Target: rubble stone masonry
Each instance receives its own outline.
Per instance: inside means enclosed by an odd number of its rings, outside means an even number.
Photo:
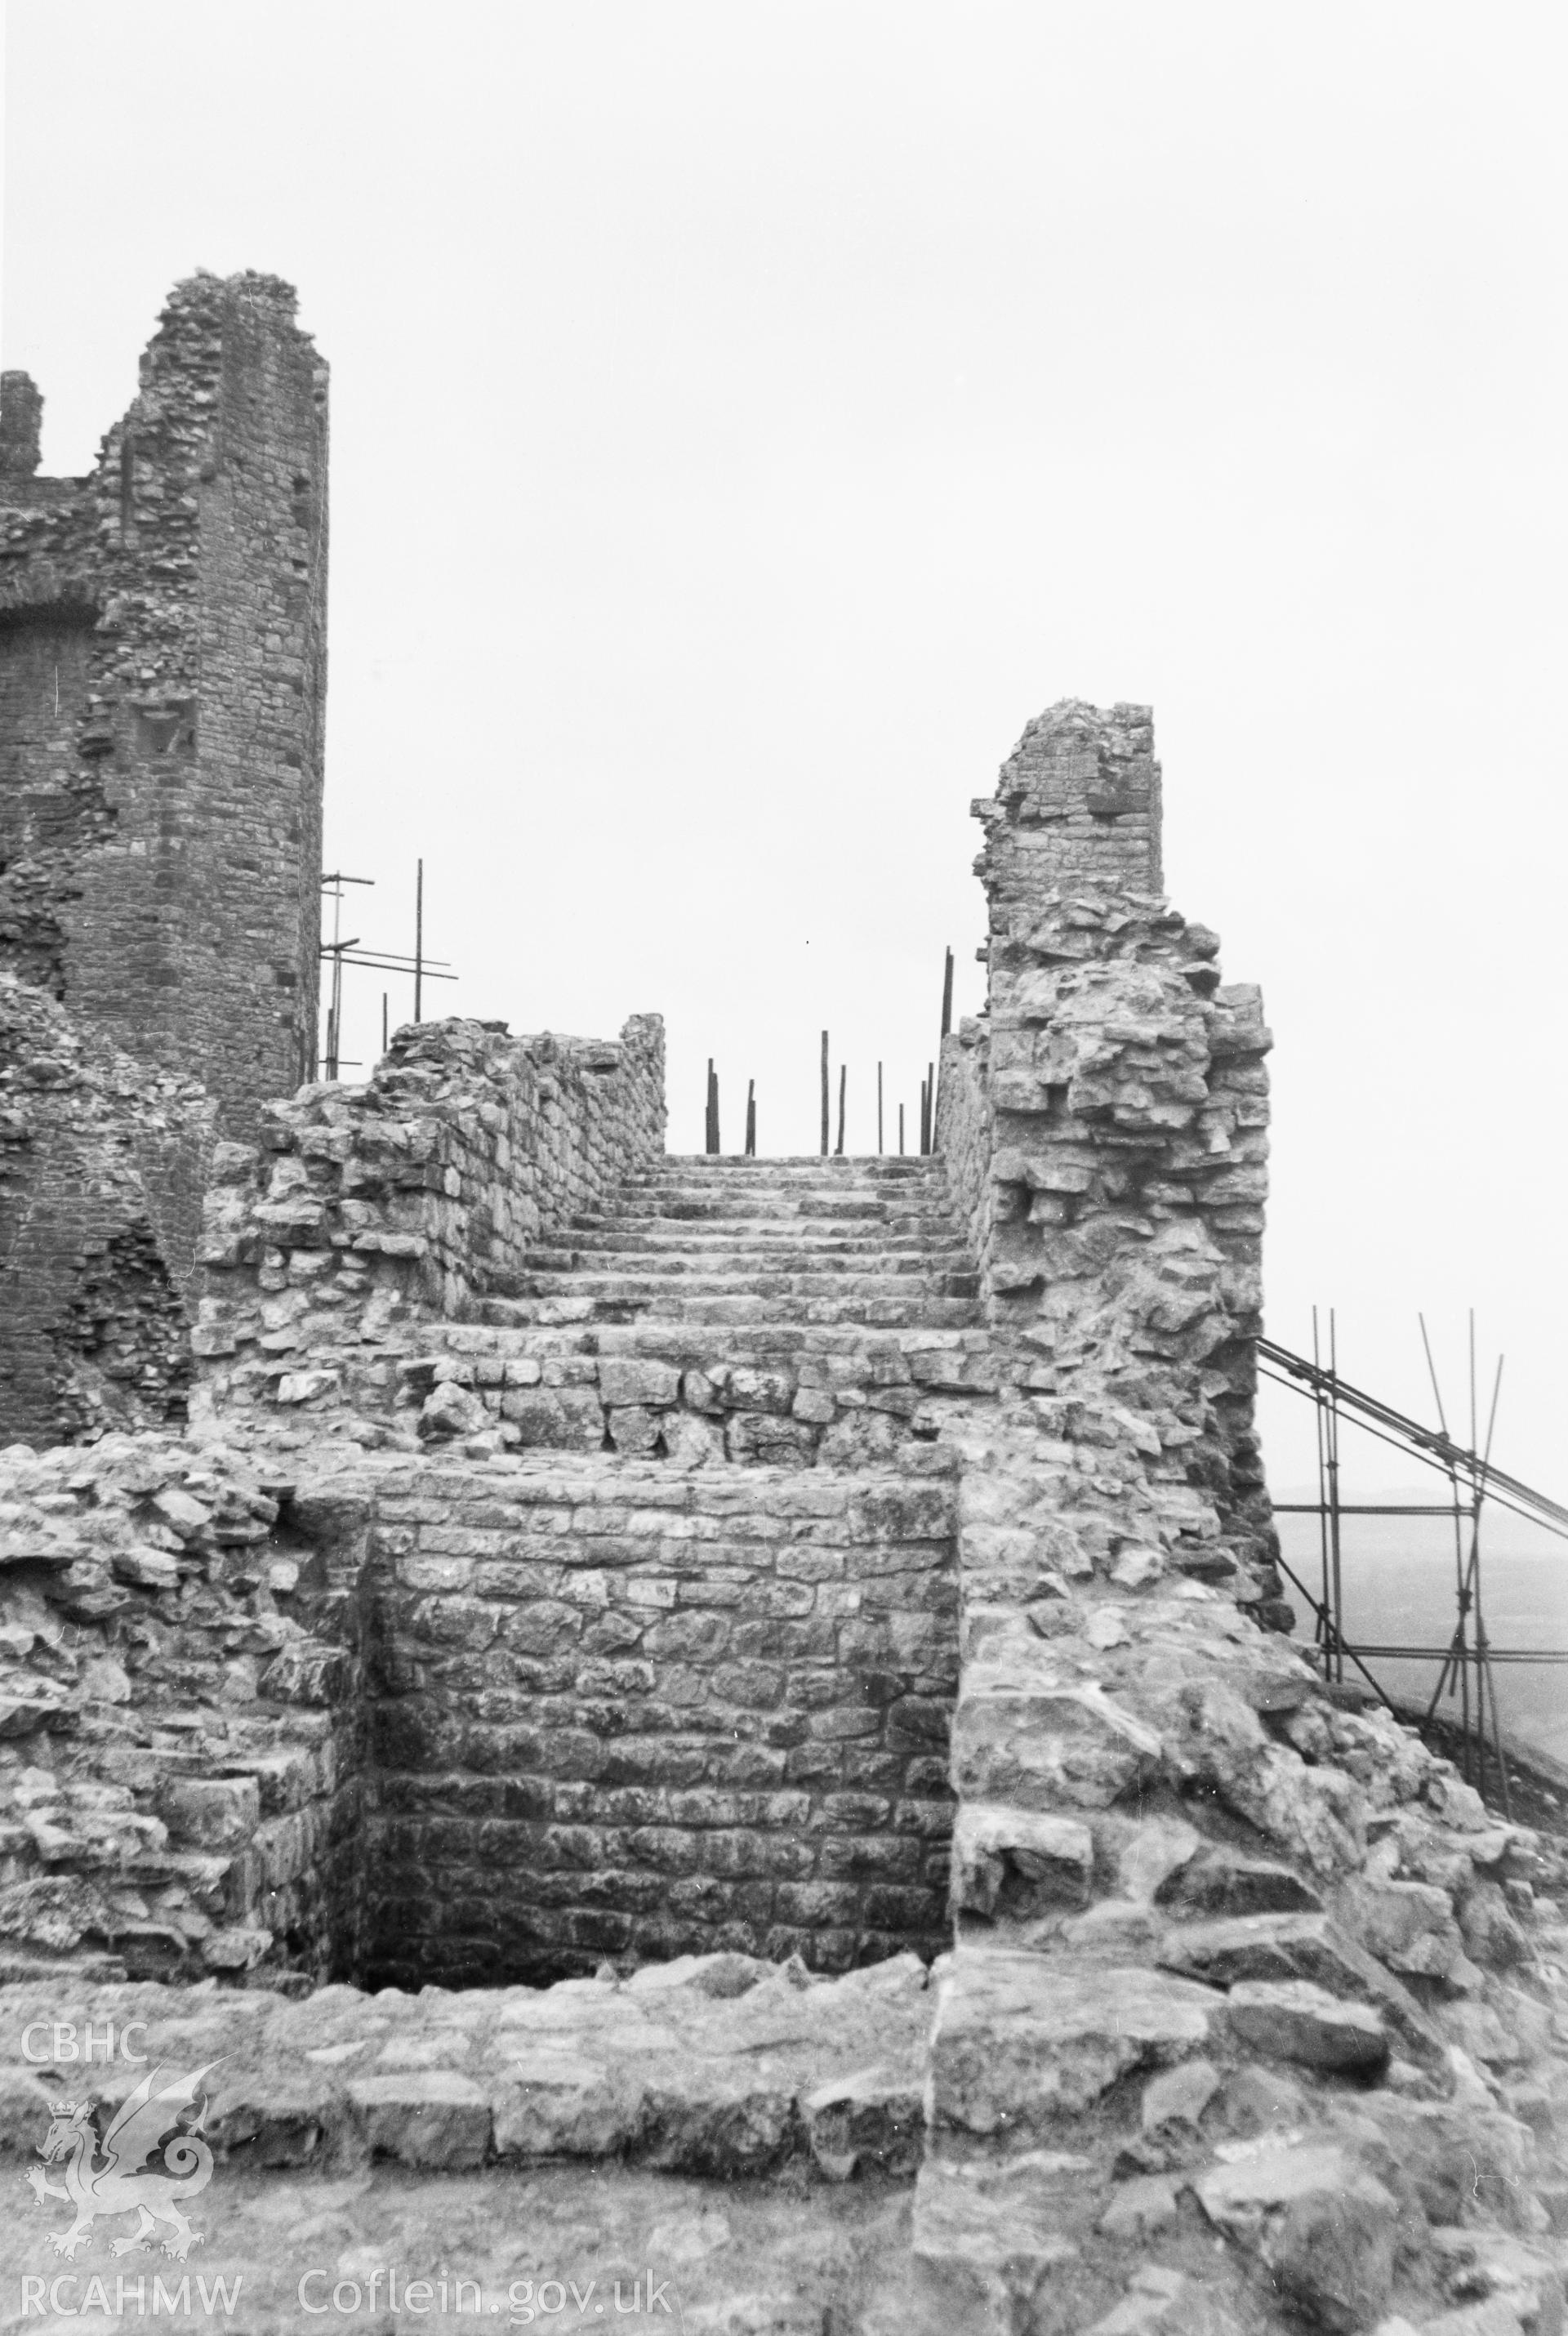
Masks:
[[[196,1081],[135,1063],[99,1034],[74,1023],[49,994],[0,973],[0,1432],[42,1445],[64,1443],[112,1427],[184,1422],[192,1361],[180,1288],[193,1263],[194,1234],[212,1143],[213,1103]]]

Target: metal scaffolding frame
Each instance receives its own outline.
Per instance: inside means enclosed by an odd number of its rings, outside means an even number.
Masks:
[[[1336,1318],[1329,1314],[1326,1360],[1315,1308],[1310,1359],[1264,1338],[1257,1343],[1262,1376],[1313,1402],[1316,1416],[1319,1497],[1316,1502],[1273,1504],[1277,1514],[1315,1514],[1320,1520],[1320,1594],[1315,1594],[1281,1557],[1281,1567],[1314,1611],[1316,1656],[1328,1680],[1343,1684],[1349,1662],[1386,1705],[1391,1698],[1368,1667],[1368,1659],[1437,1659],[1442,1667],[1425,1717],[1431,1723],[1445,1695],[1457,1698],[1466,1780],[1485,1792],[1488,1738],[1504,1815],[1512,1814],[1494,1673],[1495,1663],[1568,1662],[1568,1650],[1497,1648],[1487,1636],[1483,1597],[1481,1518],[1488,1502],[1568,1540],[1568,1509],[1494,1466],[1490,1458],[1503,1368],[1498,1358],[1484,1445],[1479,1440],[1474,1315],[1469,1325],[1470,1444],[1452,1438],[1423,1318],[1421,1334],[1440,1426],[1435,1432],[1342,1378],[1338,1369]],[[1456,1622],[1446,1646],[1350,1644],[1344,1630],[1342,1521],[1365,1514],[1448,1518],[1454,1535]],[[1433,1504],[1359,1504],[1342,1498],[1339,1436],[1347,1423],[1446,1477],[1449,1498]]]
[[[342,1029],[342,974],[345,964],[413,977],[414,987],[414,1022],[422,1020],[424,983],[427,980],[456,981],[461,978],[450,969],[450,961],[431,959],[424,952],[424,860],[417,861],[415,905],[415,950],[413,956],[364,947],[359,937],[340,938],[340,913],[345,883],[372,889],[375,881],[336,871],[322,875],[323,895],[333,901],[333,939],[320,944],[319,958],[331,968],[325,1043],[318,1062],[319,1074],[328,1082],[337,1082],[346,1059],[350,1068],[363,1066],[340,1055]],[[383,1055],[387,1048],[387,999],[383,992]]]

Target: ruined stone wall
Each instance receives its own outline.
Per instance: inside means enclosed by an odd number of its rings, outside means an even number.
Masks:
[[[1221,984],[1215,936],[1146,894],[1049,893],[992,938],[989,1033],[979,1054],[992,1113],[992,1209],[979,1268],[997,1330],[1027,1359],[1025,1386],[1055,1393],[1088,1366],[1107,1391],[1190,1414],[1176,1473],[1219,1501],[1228,1525],[1242,1521],[1261,1496],[1251,1417],[1261,1300],[1261,1260],[1267,1136],[1266,1032],[1256,987]]]
[[[179,1283],[190,1269],[212,1134],[213,1105],[196,1082],[135,1064],[99,1035],[83,1031],[47,994],[0,974],[0,1439],[51,1445],[117,1426],[161,1426],[184,1420],[191,1365]]]
[[[0,959],[141,1060],[198,1077],[217,1100],[225,1134],[248,1136],[267,1097],[289,1093],[315,1070],[325,662],[326,433],[325,367],[294,321],[295,294],[274,277],[199,276],[175,287],[142,361],[140,393],[84,480],[37,479],[38,394],[24,375],[5,375],[0,409]]]
[[[505,1295],[540,1231],[611,1203],[625,1178],[648,1171],[664,1144],[663,1027],[657,1017],[633,1017],[616,1043],[553,1037],[511,1038],[502,1025],[455,1020],[404,1028],[367,1084],[315,1085],[268,1110],[258,1147],[220,1147],[203,1231],[196,1349],[213,1403],[239,1413],[261,1401],[318,1405],[335,1397],[351,1364],[358,1385],[375,1377],[374,1353],[384,1347],[386,1400],[396,1389],[397,1330],[423,1314],[462,1319],[485,1294]]]
[[[955,1183],[982,1234],[981,1269],[1004,1390],[989,1418],[969,1411],[947,1431],[959,1455],[960,1681],[953,1727],[955,1954],[940,1971],[914,2244],[923,2329],[961,2325],[1133,2330],[1374,2329],[1557,2326],[1562,2288],[1543,2241],[1554,2172],[1526,2068],[1562,2032],[1559,1903],[1563,1862],[1522,1829],[1496,1826],[1456,1774],[1390,1716],[1320,1680],[1290,1640],[1251,1409],[1264,1183],[1267,1036],[1256,991],[1221,981],[1215,939],[1114,865],[1095,882],[1071,817],[1056,863],[1014,760],[986,817],[989,1007],[948,1059]],[[1068,706],[1037,725],[1049,764],[1066,734],[1076,771],[1115,762],[1130,710]],[[1137,812],[1089,811],[1112,854],[1124,814],[1138,860]],[[971,1153],[989,1123],[990,1199],[979,1195]],[[1475,2302],[1492,2316],[1431,2317]]]
[[[0,1455],[0,1977],[239,1978],[258,1967],[310,1980],[352,1965],[358,1947],[364,1761],[364,1502],[330,1487],[309,1497],[220,1451],[200,1452],[153,1436],[109,1436],[85,1452]]]
[[[995,797],[976,799],[972,810],[988,828],[983,875],[995,933],[1032,910],[1047,893],[1087,883],[1158,895],[1163,886],[1161,766],[1154,759],[1152,713],[1149,706],[1120,703],[1107,711],[1071,699],[1060,701],[1029,724],[1002,770]]]

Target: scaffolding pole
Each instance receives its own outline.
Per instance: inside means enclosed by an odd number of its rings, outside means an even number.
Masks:
[[[1320,1591],[1316,1598],[1281,1556],[1281,1569],[1315,1612],[1315,1647],[1326,1680],[1343,1684],[1347,1660],[1386,1704],[1390,1699],[1363,1659],[1439,1660],[1441,1667],[1425,1717],[1432,1724],[1444,1697],[1457,1698],[1465,1778],[1484,1794],[1490,1750],[1502,1813],[1511,1817],[1511,1796],[1494,1671],[1495,1662],[1568,1662],[1568,1650],[1494,1649],[1486,1633],[1483,1592],[1482,1512],[1488,1501],[1568,1539],[1568,1508],[1494,1467],[1492,1458],[1504,1360],[1497,1361],[1484,1445],[1479,1434],[1473,1312],[1469,1319],[1470,1442],[1463,1446],[1451,1436],[1424,1319],[1419,1325],[1440,1426],[1437,1433],[1344,1380],[1338,1370],[1336,1316],[1329,1312],[1326,1359],[1314,1308],[1310,1361],[1266,1338],[1258,1342],[1261,1374],[1314,1403],[1319,1500],[1275,1504],[1280,1513],[1318,1515]],[[1446,1517],[1455,1533],[1455,1629],[1446,1647],[1352,1644],[1345,1628],[1343,1520],[1360,1515]],[[1443,1503],[1352,1503],[1342,1498],[1339,1432],[1345,1418],[1365,1432],[1442,1474],[1449,1494]]]

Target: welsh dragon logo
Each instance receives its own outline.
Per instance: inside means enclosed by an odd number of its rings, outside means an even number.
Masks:
[[[50,2180],[42,2166],[28,2168],[24,2176],[41,2203],[46,2196],[68,2200],[76,2211],[70,2228],[48,2234],[56,2252],[70,2258],[89,2239],[95,2216],[138,2214],[137,2230],[112,2243],[111,2253],[117,2257],[142,2248],[161,2224],[172,2234],[161,2242],[165,2254],[182,2259],[204,2234],[192,2229],[180,2205],[206,2187],[213,2171],[212,2151],[201,2135],[209,2101],[200,2084],[216,2062],[152,2090],[165,2070],[153,2068],[113,2114],[102,2140],[91,2120],[92,2101],[51,2103],[52,2122],[38,2151],[45,2165],[63,2165],[63,2184]],[[161,2165],[149,2163],[161,2150]]]

